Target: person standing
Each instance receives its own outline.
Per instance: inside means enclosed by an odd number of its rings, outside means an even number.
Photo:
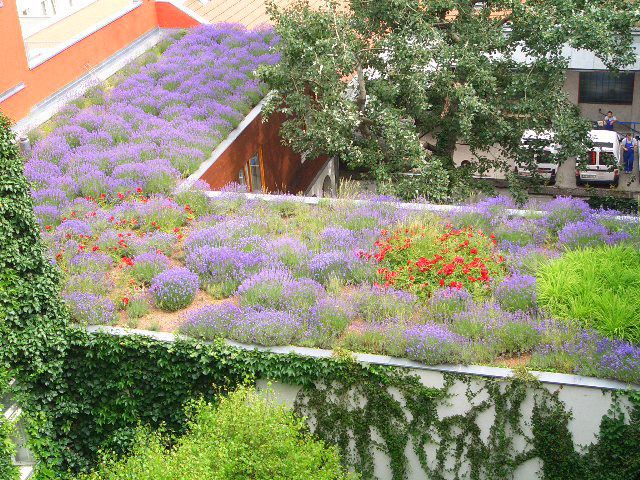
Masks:
[[[625,171],[626,174],[632,173],[634,160],[635,156],[636,142],[631,133],[627,133],[625,138],[622,143],[623,153],[623,159]]]
[[[612,111],[608,111],[604,117],[603,124],[603,128],[607,130],[613,131],[614,129],[614,124],[617,123],[617,118],[614,116]]]

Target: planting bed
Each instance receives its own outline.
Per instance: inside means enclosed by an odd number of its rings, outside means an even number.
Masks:
[[[278,61],[270,47],[276,40],[269,31],[249,32],[230,25],[199,29],[172,44],[161,56],[134,68],[113,87],[64,110],[49,127],[50,134],[37,142],[25,169],[33,187],[35,207],[51,256],[64,273],[66,299],[76,321],[91,324],[113,324],[172,331],[203,339],[220,337],[265,345],[304,345],[398,355],[428,363],[480,363],[579,373],[640,383],[640,301],[637,295],[640,235],[638,223],[619,220],[614,212],[594,212],[582,201],[563,197],[542,205],[531,205],[528,216],[511,216],[507,210],[515,205],[500,196],[444,215],[406,210],[390,199],[372,198],[364,204],[346,200],[310,206],[283,198],[275,203],[247,199],[232,187],[220,199],[210,200],[198,184],[193,190],[171,195],[180,179],[196,169],[199,164],[262,96],[263,89],[253,74],[258,65]]]

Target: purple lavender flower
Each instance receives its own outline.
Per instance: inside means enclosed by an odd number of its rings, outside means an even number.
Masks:
[[[108,325],[114,323],[116,319],[115,306],[111,300],[101,296],[88,293],[75,292],[65,296],[65,299],[71,311],[72,318],[78,323],[92,325]]]
[[[530,275],[511,275],[503,280],[495,289],[495,297],[502,308],[510,312],[521,311],[528,311],[536,308],[536,278]]]
[[[131,274],[137,281],[149,284],[152,279],[170,267],[170,259],[165,254],[154,252],[148,252],[143,254],[137,255],[133,258],[133,264],[131,268]]]
[[[445,287],[434,291],[429,301],[428,311],[436,319],[440,321],[449,321],[454,314],[468,309],[473,300],[471,295],[467,290]]]
[[[409,328],[403,333],[407,344],[406,351],[406,355],[410,358],[423,362],[429,365],[447,363],[457,363],[461,361],[463,357],[462,352],[467,342],[465,338],[452,332],[449,328],[444,325],[435,323],[428,323],[420,325],[416,325]]]
[[[603,225],[594,219],[590,219],[583,221],[568,223],[558,232],[558,244],[572,249],[593,247],[604,244],[612,245],[627,239],[630,237],[627,233],[623,231],[612,233]]]
[[[551,232],[555,233],[560,231],[567,223],[577,222],[586,220],[592,215],[593,211],[584,200],[571,197],[563,197],[559,196],[553,200],[542,204],[542,209],[548,213],[544,218],[543,222]]]
[[[193,300],[198,290],[199,284],[198,276],[185,268],[172,268],[161,273],[152,280],[150,291],[154,298],[156,304],[160,309],[168,311],[175,311],[187,307]]]
[[[111,257],[105,254],[98,252],[84,252],[86,253],[81,253],[71,258],[69,262],[69,270],[71,273],[98,272],[106,272],[111,268],[113,261]]]
[[[248,275],[258,269],[260,265],[265,261],[263,256],[227,247],[220,247],[202,246],[191,251],[186,258],[185,263],[190,270],[198,274],[204,283],[213,284],[230,284],[227,294],[231,294]]]
[[[303,337],[305,330],[303,323],[290,313],[273,310],[262,310],[256,311],[250,310],[244,314],[242,319],[236,322],[232,334],[232,339],[244,343],[253,343],[266,346],[287,345],[293,344]]]
[[[218,304],[205,306],[189,314],[186,323],[180,327],[181,333],[189,336],[206,340],[212,340],[219,337],[228,338],[236,324],[241,321],[243,314],[242,310],[232,303],[228,302]]]
[[[252,308],[256,310],[265,309],[289,311],[298,314],[308,311],[315,306],[319,297],[323,297],[326,293],[323,287],[315,281],[306,278],[298,279],[294,278],[288,270],[277,268],[267,268],[246,279],[239,287],[237,292],[240,297],[240,304],[244,307]]]

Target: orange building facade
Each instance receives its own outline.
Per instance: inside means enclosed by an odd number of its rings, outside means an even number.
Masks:
[[[151,0],[132,1],[123,14],[113,19],[107,18],[105,24],[91,33],[61,45],[60,51],[41,61],[30,63],[25,46],[16,0],[3,0],[0,12],[0,111],[16,122],[27,116],[34,107],[79,78],[142,36],[157,28],[189,28],[200,23],[170,3]]]

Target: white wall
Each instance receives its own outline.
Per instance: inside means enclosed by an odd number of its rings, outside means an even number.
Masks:
[[[564,88],[568,95],[569,100],[574,104],[578,105],[584,117],[591,120],[602,120],[603,115],[598,112],[599,109],[606,113],[610,109],[620,121],[640,121],[640,74],[636,71],[634,85],[634,96],[632,105],[617,105],[578,103],[579,91],[579,71],[573,70],[568,70],[566,76],[565,84]]]

